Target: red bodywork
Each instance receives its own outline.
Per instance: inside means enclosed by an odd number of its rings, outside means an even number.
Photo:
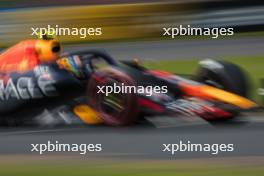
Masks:
[[[60,43],[56,40],[25,40],[8,49],[0,55],[0,71],[6,73],[14,72],[18,73],[22,73],[33,70],[36,66],[42,63],[50,63],[56,61],[60,56],[61,48]]]
[[[36,45],[37,41],[35,40],[27,40],[22,42],[21,42],[7,50],[2,54],[0,56],[0,68],[1,72],[20,72],[18,73],[25,72],[31,70],[40,63],[39,57],[36,51]]]
[[[208,106],[204,105],[200,106],[200,109],[189,109],[190,114],[195,114],[199,116],[209,120],[221,118],[230,118],[233,114],[225,110],[215,106]],[[183,97],[194,97],[202,99],[200,100],[210,101],[214,101],[214,99],[206,94],[203,90],[204,89],[204,85],[193,85],[179,79],[177,85],[180,89],[183,94]],[[148,74],[149,73],[157,77],[170,80],[175,79],[173,80],[177,79],[174,74],[165,71],[155,70],[148,70]],[[140,105],[147,108],[154,110],[157,110],[157,112],[161,112],[161,109],[165,110],[163,106],[156,103],[155,104],[155,108],[153,108],[153,105],[149,103],[142,103],[140,100]]]

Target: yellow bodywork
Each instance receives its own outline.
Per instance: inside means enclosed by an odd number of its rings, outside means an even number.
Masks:
[[[61,52],[60,49],[61,47],[59,41],[55,40],[38,40],[36,43],[36,51],[38,55],[39,59],[42,63],[47,63],[55,61],[59,58]],[[55,52],[51,49],[58,46],[59,50]]]
[[[75,106],[73,110],[74,112],[84,123],[93,125],[98,124],[104,123],[102,122],[104,121],[100,118],[99,114],[90,107],[88,105],[83,104]]]
[[[215,99],[220,100],[227,103],[232,104],[244,109],[248,109],[253,108],[258,106],[257,104],[250,100],[241,96],[225,91],[214,87],[209,86],[205,86],[202,88],[202,92],[210,97],[211,97]]]

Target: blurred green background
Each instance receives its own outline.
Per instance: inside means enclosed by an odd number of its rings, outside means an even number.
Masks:
[[[1,162],[0,169],[0,174],[6,176],[36,176],[34,175],[43,176],[57,176],[59,175],[68,176],[72,175],[77,176],[100,176],[104,175],[111,176],[143,176],[147,175],[160,176],[191,176],[195,175],[206,176],[246,176],[250,175],[255,176],[259,176],[263,175],[264,170],[263,166],[264,162],[263,157],[249,157],[227,158],[195,159],[164,160],[141,160],[107,159],[89,158],[89,156],[81,158],[76,157],[48,156],[29,156],[26,158],[22,156],[17,156],[9,157],[5,156]]]

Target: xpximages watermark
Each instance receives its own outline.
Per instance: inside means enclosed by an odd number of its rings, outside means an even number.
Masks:
[[[233,152],[234,150],[234,144],[212,144],[204,143],[206,144],[193,143],[190,141],[184,142],[181,140],[180,139],[179,143],[175,143],[165,144],[162,145],[163,148],[162,149],[163,152],[167,152],[172,155],[174,155],[178,152],[207,152],[213,155],[216,155],[220,153],[221,152]]]
[[[61,143],[58,141],[53,142],[49,141],[47,143],[37,144],[31,144],[31,152],[36,152],[40,154],[41,155],[45,153],[54,152],[77,152],[82,155],[88,154],[86,153],[89,152],[98,152],[102,151],[102,144],[71,144]]]
[[[72,27],[73,28],[65,27],[61,27],[58,25],[53,26],[49,25],[46,26],[48,27],[31,27],[31,31],[32,31],[31,35],[40,36],[48,35],[67,36],[78,36],[83,39],[89,36],[99,36],[103,34],[102,29],[101,27],[95,27],[97,28],[91,27],[88,28],[84,27],[80,28]]]
[[[213,28],[203,27],[205,28],[197,27],[193,27],[189,25],[185,26],[184,25],[180,25],[176,27],[164,27],[163,30],[163,36],[167,36],[171,38],[175,38],[177,36],[209,36],[214,39],[216,39],[220,36],[230,36],[234,35],[234,29],[232,28],[223,28],[225,27],[219,28],[215,27]]]
[[[151,96],[154,94],[160,94],[160,93],[164,94],[168,93],[168,87],[166,86],[128,86],[123,83],[121,85],[114,83],[113,85],[109,86],[97,86],[98,90],[97,93],[102,93],[106,95],[107,96],[112,93],[117,94],[121,93],[123,94],[134,93],[143,94],[147,96]]]

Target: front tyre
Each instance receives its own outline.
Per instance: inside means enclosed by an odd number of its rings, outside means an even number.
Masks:
[[[229,62],[225,61],[220,61],[207,59],[200,62],[200,66],[196,75],[196,80],[199,82],[204,83],[217,88],[225,90],[247,98],[249,97],[250,89],[249,80],[246,74],[239,66]],[[224,108],[226,111],[232,114],[229,118],[220,118],[212,119],[219,121],[230,119],[237,117],[240,113],[238,109],[229,105],[224,105],[228,107],[229,108]]]
[[[196,77],[196,80],[203,83],[222,89],[236,94],[245,97],[249,98],[250,88],[249,81],[247,76],[246,74],[239,66],[229,62],[225,61],[220,61],[207,59],[200,62],[200,66]]]

